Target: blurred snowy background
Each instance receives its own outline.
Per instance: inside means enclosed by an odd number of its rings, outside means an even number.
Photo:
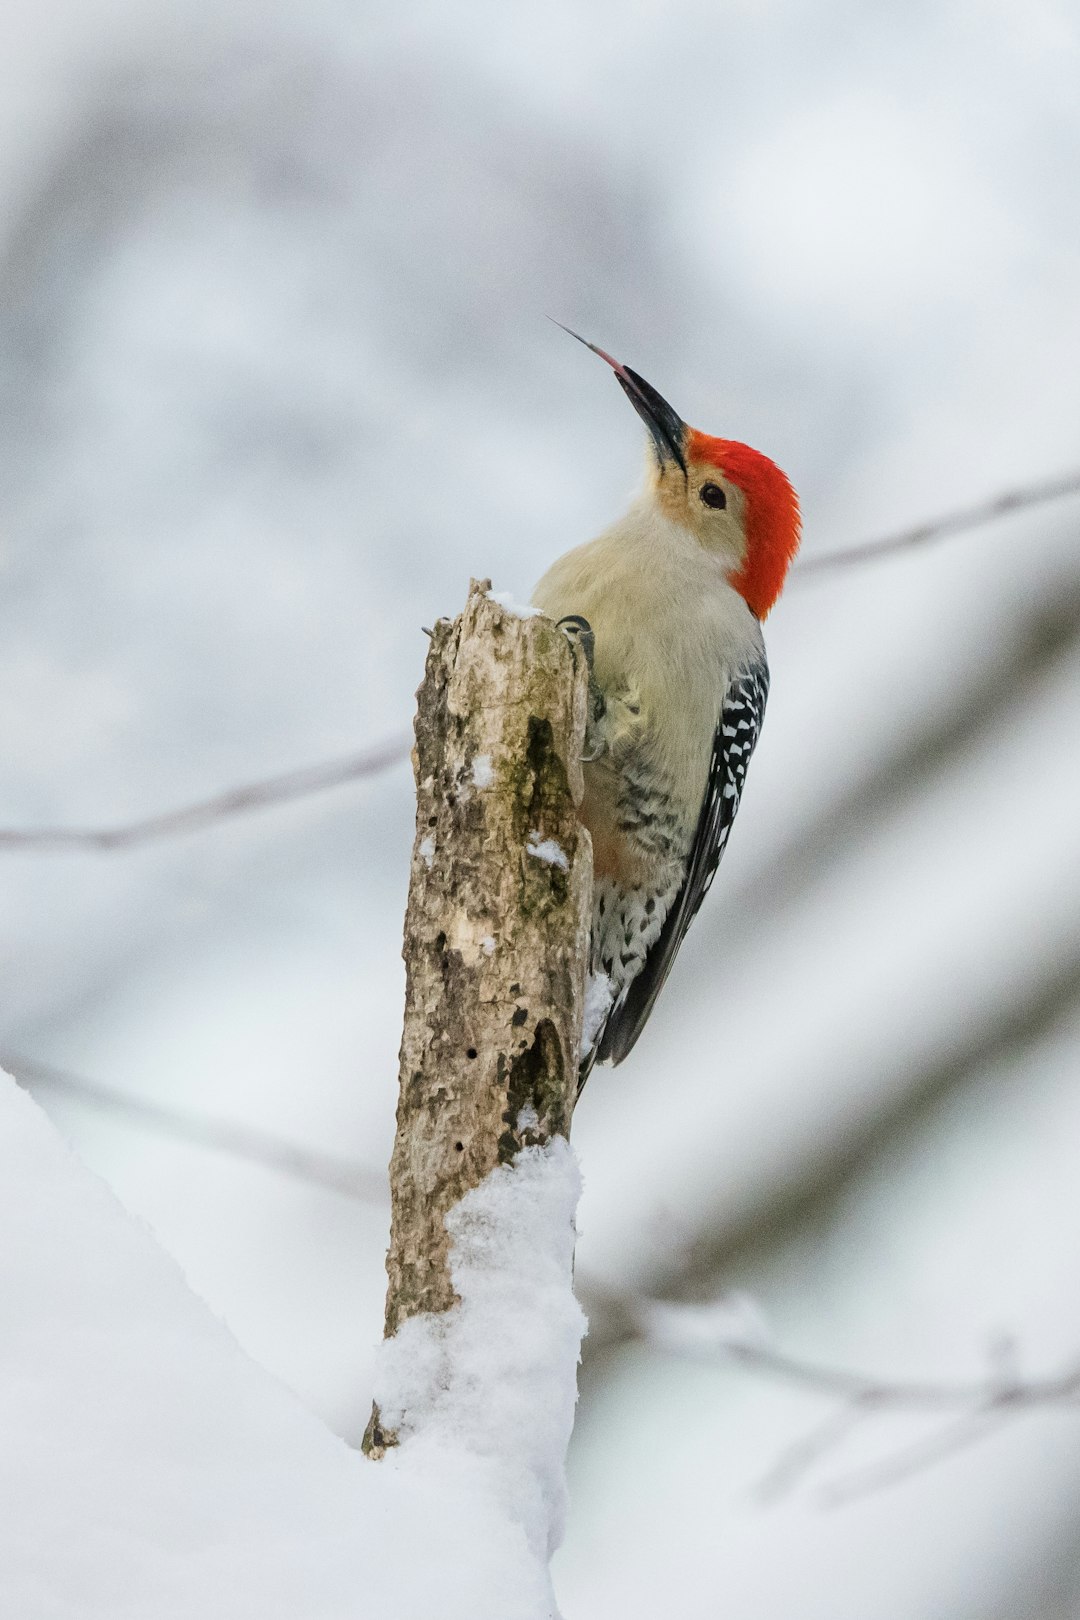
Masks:
[[[1080,464],[1080,10],[1059,0],[860,8],[842,0],[601,4],[194,5],[191,0],[8,0],[0,20],[0,825],[108,825],[405,735],[432,617],[459,609],[472,573],[524,598],[551,558],[612,518],[639,477],[644,435],[606,371],[542,318],[553,313],[639,368],[693,424],[759,445],[787,469],[803,497],[807,558]],[[1080,1615],[1080,1422],[1073,1408],[1025,1415],[943,1461],[825,1511],[818,1489],[940,1430],[918,1411],[863,1425],[790,1491],[763,1503],[760,1480],[830,1408],[817,1395],[715,1358],[688,1360],[633,1340],[613,1295],[632,1289],[685,1300],[744,1290],[791,1355],[898,1379],[979,1379],[1005,1354],[1034,1378],[1080,1354],[1080,562],[1076,498],[848,572],[796,578],[767,628],[774,682],[768,721],[725,867],[646,1035],[622,1070],[595,1074],[574,1127],[587,1185],[578,1266],[593,1321],[571,1468],[572,1530],[555,1572],[566,1615],[832,1620],[1061,1620]],[[87,1159],[153,1228],[248,1350],[347,1437],[362,1432],[384,1298],[385,1203],[316,1186],[46,1081],[50,1064],[160,1108],[250,1127],[382,1174],[392,1137],[403,976],[398,954],[413,820],[409,769],[404,762],[373,778],[130,852],[0,853],[1,1050]]]

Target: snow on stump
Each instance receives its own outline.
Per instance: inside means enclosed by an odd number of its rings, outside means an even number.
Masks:
[[[562,1469],[572,1418],[582,1319],[571,1290],[577,1172],[567,1141],[576,1090],[591,909],[591,846],[577,817],[588,681],[583,654],[550,620],[492,597],[489,582],[473,582],[463,614],[434,628],[416,718],[417,821],[404,940],[407,983],[396,1141],[391,1164],[391,1229],[383,1361],[364,1448],[375,1459],[397,1446],[461,1448],[500,1473],[534,1553],[546,1561],[561,1532]]]

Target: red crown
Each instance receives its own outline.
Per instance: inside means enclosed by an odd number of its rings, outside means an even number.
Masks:
[[[743,443],[711,437],[692,429],[688,436],[689,457],[713,465],[744,493],[746,500],[746,528],[747,552],[744,564],[731,581],[757,616],[763,619],[775,604],[799,544],[801,521],[797,496],[788,478],[772,460]]]

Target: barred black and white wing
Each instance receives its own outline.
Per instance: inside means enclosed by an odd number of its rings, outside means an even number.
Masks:
[[[633,1047],[666,980],[683,939],[710,886],[725,849],[742,794],[747,768],[763,722],[769,687],[768,665],[763,657],[736,677],[728,688],[714,736],[708,782],[688,860],[686,876],[643,967],[611,1012],[596,1053],[596,1061],[620,1063]]]

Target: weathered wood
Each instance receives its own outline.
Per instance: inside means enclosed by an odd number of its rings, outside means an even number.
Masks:
[[[391,1165],[391,1218],[385,1334],[420,1312],[441,1312],[455,1304],[444,1215],[466,1192],[523,1148],[569,1132],[576,1088],[591,905],[591,846],[575,812],[582,795],[581,756],[588,693],[584,655],[548,618],[522,616],[490,599],[490,582],[473,582],[465,610],[455,621],[439,621],[432,635],[416,721],[417,820],[404,939],[407,985],[396,1139]],[[369,1455],[379,1456],[396,1438],[381,1428],[376,1407],[363,1444]]]

